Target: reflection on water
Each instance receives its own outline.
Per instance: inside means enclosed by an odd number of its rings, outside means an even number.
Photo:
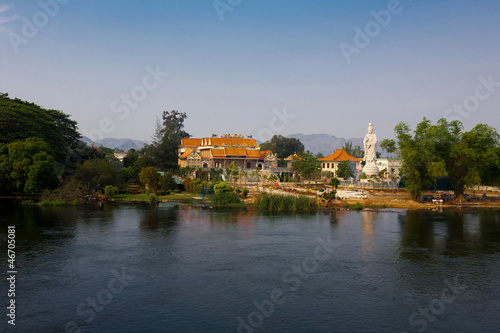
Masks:
[[[428,324],[428,332],[495,332],[499,329],[496,311],[500,302],[500,287],[497,281],[500,273],[500,213],[496,211],[465,212],[455,211],[440,212],[392,210],[303,214],[280,214],[250,210],[215,210],[206,205],[194,206],[163,202],[156,210],[141,204],[46,208],[22,207],[3,201],[0,205],[1,212],[0,223],[3,233],[8,225],[16,224],[16,260],[19,270],[17,299],[20,331],[63,332],[68,322],[75,322],[83,332],[237,332],[240,317],[247,324],[264,312],[258,308],[267,303],[268,312],[259,325],[246,327],[256,332],[415,332],[421,327],[409,320],[413,313],[430,304],[450,281],[465,286],[465,290]],[[79,311],[79,305],[108,288],[108,284],[118,271],[135,276],[128,286],[95,312],[95,318],[91,321]],[[320,262],[309,273],[297,267],[314,257],[319,238],[339,245],[326,261]],[[286,291],[284,301],[270,309],[271,292],[276,289]],[[1,260],[7,260],[3,250]]]

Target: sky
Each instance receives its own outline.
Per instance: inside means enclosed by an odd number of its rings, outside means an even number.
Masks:
[[[167,0],[162,1],[100,0],[0,0],[0,92],[69,114],[77,122],[81,133],[95,140],[103,137],[128,138],[151,141],[157,119],[165,111],[175,110],[186,113],[185,130],[196,138],[216,134],[244,134],[264,141],[274,134],[288,135],[294,133],[314,134],[323,133],[345,138],[364,137],[371,122],[379,139],[394,137],[394,127],[403,120],[413,128],[425,117],[434,122],[441,118],[461,121],[466,131],[481,122],[500,130],[500,2],[496,0],[469,0],[441,1],[419,0],[361,1],[303,0]]]

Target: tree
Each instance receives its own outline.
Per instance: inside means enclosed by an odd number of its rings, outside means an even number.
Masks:
[[[353,177],[353,173],[351,168],[351,164],[350,161],[343,161],[338,164],[336,172],[336,176],[339,177],[346,179],[350,177]]]
[[[175,110],[170,111],[163,111],[162,120],[157,119],[155,132],[152,144],[148,145],[148,150],[154,159],[156,165],[160,168],[166,170],[178,170],[178,146],[181,142],[181,139],[191,137],[188,133],[183,130],[184,126],[184,120],[187,118],[186,113],[179,112]]]
[[[75,171],[75,179],[83,183],[86,189],[91,192],[95,192],[99,188],[103,188],[108,185],[121,186],[122,184],[122,179],[119,171],[117,162],[113,162],[103,159],[91,159],[85,161],[82,165],[78,166]]]
[[[325,156],[320,152],[319,152],[315,154],[315,158],[320,159],[318,158],[322,158]]]
[[[58,184],[55,159],[52,155],[52,150],[49,144],[40,138],[33,137],[21,141],[17,141],[7,144],[1,145],[0,150],[0,172],[4,181],[9,183],[20,192],[21,198],[25,192],[36,193],[44,189],[54,189]]]
[[[17,99],[10,99],[7,94],[0,94],[0,143],[8,144],[12,142],[25,140],[32,137],[36,137],[44,140],[51,147],[51,155],[55,158],[56,162],[62,163],[66,163],[67,154],[71,149],[76,147],[81,135],[77,130],[77,125],[76,121],[71,120],[68,115],[56,110],[45,109],[35,104]]]
[[[139,175],[140,181],[143,184],[147,187],[149,192],[154,194],[156,198],[156,202],[158,202],[158,192],[160,184],[160,175],[155,167],[146,167],[144,168],[143,168]]]
[[[320,168],[321,162],[313,156],[310,151],[305,152],[307,153],[302,154],[301,159],[294,162],[292,166],[292,171],[297,172],[302,178],[306,179],[311,180],[311,178],[320,173]]]
[[[382,141],[381,147],[390,153],[395,152],[399,155],[403,162],[401,170],[405,176],[405,184],[413,200],[418,200],[422,192],[436,183],[436,176],[448,176],[456,197],[464,193],[466,187],[478,182],[482,176],[493,182],[499,177],[497,171],[500,164],[499,151],[499,136],[495,129],[483,124],[479,124],[472,130],[468,132],[463,132],[463,124],[458,121],[448,122],[445,118],[438,120],[437,125],[432,125],[430,121],[425,118],[422,122],[418,124],[412,138],[409,126],[403,122],[399,123],[395,129],[397,141],[387,139]],[[488,175],[493,175],[489,179]]]
[[[337,177],[333,177],[330,182],[330,184],[333,188],[337,189],[338,185],[340,185],[340,181]]]
[[[356,145],[353,149],[352,144],[351,140],[347,142],[346,141],[342,147],[342,149],[343,149],[350,155],[354,157],[361,158],[363,157],[364,153],[364,152],[360,146],[358,145]]]
[[[281,135],[274,135],[271,139],[261,144],[260,147],[261,150],[270,150],[277,156],[278,160],[279,166],[284,166],[285,161],[283,159],[295,153],[300,154],[304,152],[304,146],[301,141],[295,138],[288,138]]]

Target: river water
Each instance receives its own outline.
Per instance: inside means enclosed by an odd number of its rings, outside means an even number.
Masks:
[[[117,205],[52,208],[22,207],[3,200],[0,205],[2,279],[0,292],[6,313],[7,297],[7,226],[16,225],[16,315],[15,328],[20,332],[499,332],[500,326],[500,212],[489,210],[474,212],[434,212],[390,210],[302,214],[278,214],[241,210],[215,210],[208,207],[162,203],[157,211],[146,205]],[[4,313],[2,327],[13,328]]]

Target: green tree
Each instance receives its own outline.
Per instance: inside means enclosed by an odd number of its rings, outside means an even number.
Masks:
[[[17,141],[7,144],[1,145],[0,150],[0,172],[4,181],[9,183],[20,192],[21,198],[25,192],[36,193],[44,189],[52,189],[57,187],[58,183],[55,160],[52,156],[52,150],[49,144],[40,138],[34,137],[21,141]]]
[[[389,152],[395,152],[399,155],[403,162],[401,170],[405,176],[405,184],[410,194],[414,200],[418,200],[422,192],[435,183],[437,176],[448,176],[457,198],[464,192],[466,187],[478,182],[483,177],[493,183],[498,177],[496,172],[500,163],[499,154],[499,136],[495,129],[483,124],[479,124],[472,130],[468,132],[463,132],[463,124],[458,121],[448,122],[445,118],[438,120],[437,125],[432,125],[430,121],[425,118],[422,122],[418,124],[412,138],[409,126],[403,122],[397,125],[395,129],[397,140],[382,140],[381,147]]]
[[[178,170],[178,147],[181,142],[181,139],[191,137],[188,133],[183,130],[184,126],[184,122],[187,117],[185,113],[174,110],[172,111],[164,111],[162,115],[162,120],[157,119],[155,133],[153,136],[153,141],[151,145],[148,145],[147,149],[153,158],[158,168],[165,170]]]
[[[84,162],[84,163],[76,168],[74,178],[84,184],[87,191],[95,192],[99,188],[103,188],[108,185],[121,186],[122,184],[122,179],[119,171],[117,162],[112,162],[105,159],[91,159]]]
[[[150,193],[154,193],[154,194],[156,198],[156,202],[159,202],[158,193],[159,188],[160,184],[160,175],[155,167],[146,167],[144,168],[143,168],[139,175],[140,181],[141,183],[145,185]]]
[[[336,176],[339,177],[346,179],[350,177],[353,177],[353,173],[351,168],[351,164],[350,161],[343,161],[339,163],[336,172]]]
[[[352,145],[352,142],[350,141],[346,141],[342,147],[348,154],[354,157],[361,158],[363,157],[364,153],[364,152],[360,146],[358,145],[357,144],[354,148]]]
[[[56,110],[45,109],[35,104],[17,99],[10,99],[7,94],[0,94],[0,144],[8,144],[12,142],[25,140],[32,137],[36,137],[44,140],[51,147],[51,155],[55,158],[56,162],[65,163],[69,150],[75,148],[81,136],[77,129],[77,123],[70,119],[68,115]]]
[[[304,146],[301,141],[295,138],[288,138],[281,135],[274,135],[271,139],[265,142],[260,145],[260,150],[270,150],[279,158],[278,163],[280,167],[284,167],[286,163],[283,159],[295,153],[300,154],[304,152]]]
[[[111,185],[108,185],[104,187],[104,192],[105,196],[109,198],[113,198],[113,196],[119,193],[119,188],[115,186]]]
[[[317,159],[314,156],[309,150],[305,153],[301,154],[301,159],[294,162],[292,166],[292,171],[297,172],[301,177],[301,178],[310,180],[316,175],[320,174],[320,168],[321,162]]]
[[[337,189],[338,185],[340,185],[340,181],[337,177],[333,177],[330,182],[330,184],[333,188]]]

